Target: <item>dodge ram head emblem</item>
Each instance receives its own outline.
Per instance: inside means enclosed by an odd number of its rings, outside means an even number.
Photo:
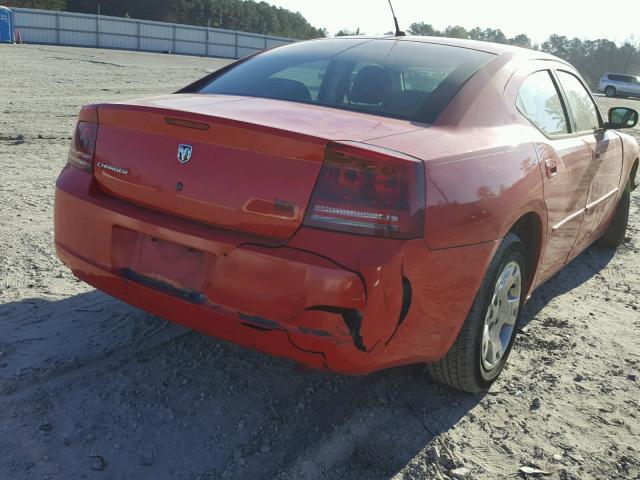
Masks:
[[[180,144],[178,147],[177,157],[179,162],[182,164],[185,164],[191,160],[192,154],[192,145]]]

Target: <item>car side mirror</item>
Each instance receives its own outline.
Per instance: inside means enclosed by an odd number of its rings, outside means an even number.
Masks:
[[[638,123],[639,115],[637,111],[626,107],[614,107],[609,110],[607,128],[616,129],[633,128]]]

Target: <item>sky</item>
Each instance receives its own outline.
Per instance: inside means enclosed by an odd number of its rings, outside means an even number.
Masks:
[[[606,13],[606,2],[567,0],[539,0],[524,3],[517,0],[460,0],[444,2],[429,0],[392,0],[402,30],[407,29],[411,23],[423,21],[441,30],[450,25],[460,25],[468,29],[478,26],[482,28],[500,28],[509,38],[524,32],[536,43],[540,43],[554,33],[585,39],[607,38],[616,42],[622,42],[632,37],[635,44],[640,43],[640,2],[636,0],[626,1],[614,8],[612,13]],[[393,21],[387,0],[265,0],[271,4],[300,12],[314,27],[327,28],[331,36],[344,27],[354,31],[358,27],[367,34],[374,35],[382,34],[393,30]]]

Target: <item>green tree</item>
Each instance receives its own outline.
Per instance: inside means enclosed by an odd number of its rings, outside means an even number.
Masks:
[[[445,37],[464,39],[469,38],[469,33],[464,27],[460,26],[450,26],[445,29],[444,34]]]
[[[431,24],[427,24],[423,22],[416,23],[412,23],[407,31],[412,35],[429,36],[442,36],[442,33],[435,29]]]
[[[508,40],[509,44],[527,48],[532,48],[532,44],[530,38],[526,35],[524,34],[520,34]]]
[[[484,37],[484,40],[491,42],[505,44],[509,42],[503,32],[499,29],[494,29],[486,28],[483,33]]]
[[[481,29],[480,27],[476,27],[468,32],[468,38],[475,40],[485,41],[497,43],[501,43],[505,44],[510,43],[508,39],[500,29],[490,29],[492,28]]]
[[[469,31],[469,38],[473,40],[484,41],[485,41],[484,29],[483,31],[480,27],[476,27]]]
[[[542,46],[542,50],[546,52],[564,59],[568,58],[569,50],[569,41],[566,36],[562,36],[554,34],[549,37],[547,41],[543,42]]]
[[[348,36],[352,36],[365,35],[365,33],[361,31],[359,27],[354,31],[352,31],[348,29],[342,29],[336,33],[335,37]]]

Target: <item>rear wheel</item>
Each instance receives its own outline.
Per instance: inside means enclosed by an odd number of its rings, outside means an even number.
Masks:
[[[517,323],[524,303],[526,271],[522,243],[517,235],[509,233],[502,242],[490,265],[469,313],[455,342],[444,358],[428,365],[428,369],[433,378],[454,388],[469,392],[477,392],[488,388],[496,379],[504,367],[513,344]]]
[[[604,91],[604,92],[607,97],[611,97],[615,96],[616,92],[616,91],[615,87],[609,86],[607,86]]]
[[[626,233],[630,207],[630,196],[631,190],[630,181],[628,181],[609,226],[598,240],[597,243],[603,246],[615,249],[623,243]]]

